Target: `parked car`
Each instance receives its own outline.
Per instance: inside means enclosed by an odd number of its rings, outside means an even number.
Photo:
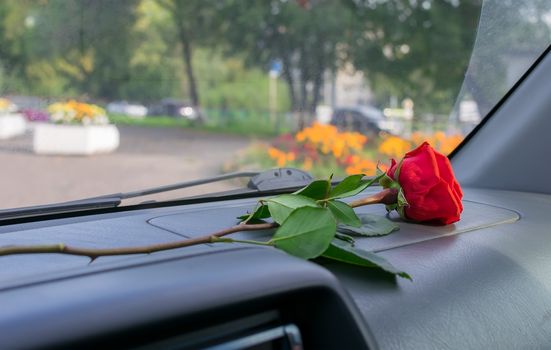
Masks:
[[[199,118],[199,114],[196,108],[195,108],[188,103],[179,100],[173,99],[164,99],[157,104],[152,105],[149,109],[149,115],[154,116],[168,116],[178,118],[182,118],[191,120],[195,120]]]
[[[110,103],[106,107],[107,111],[110,113],[122,114],[130,117],[139,118],[143,118],[147,115],[148,111],[147,107],[140,104],[136,104],[130,103],[126,101],[115,101]]]
[[[382,131],[386,132],[390,132],[387,121],[382,111],[372,106],[358,106],[354,107],[350,107],[336,108],[333,113],[330,123],[342,130],[355,131],[364,134],[377,134]]]

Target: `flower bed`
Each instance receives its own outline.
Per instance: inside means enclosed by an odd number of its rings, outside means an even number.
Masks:
[[[40,154],[79,155],[88,155],[100,153],[108,153],[114,151],[119,145],[119,133],[117,128],[113,125],[60,125],[45,123],[40,123],[35,126],[34,131],[33,148],[35,153]]]
[[[115,125],[109,125],[109,120],[104,110],[98,106],[74,101],[70,101],[66,103],[56,103],[48,107],[48,111],[50,114],[50,120],[54,123],[40,123],[35,126],[34,131],[33,148],[35,153],[42,154],[83,155],[112,152],[119,146],[120,138],[119,132]]]
[[[248,168],[257,168],[261,169],[277,167],[294,167],[308,171],[316,177],[322,177],[329,173],[333,173],[338,177],[354,174],[363,173],[367,175],[375,175],[378,159],[383,162],[378,167],[384,171],[391,158],[399,158],[408,151],[427,141],[434,145],[436,150],[447,155],[462,141],[463,137],[457,134],[447,135],[443,132],[437,132],[433,134],[413,133],[410,139],[406,139],[392,135],[385,135],[370,139],[360,133],[339,131],[335,126],[315,123],[295,134],[285,134],[268,143],[256,143],[242,153],[230,163],[225,166],[227,171]]]
[[[25,119],[21,114],[17,113],[17,107],[7,99],[4,98],[0,98],[0,139],[7,139],[16,136],[24,134],[26,130],[26,123]]]
[[[53,122],[59,124],[71,124],[94,125],[105,125],[109,124],[109,119],[105,110],[98,106],[91,104],[83,103],[72,100],[65,103],[54,103],[48,107],[48,112],[50,113],[50,117]]]

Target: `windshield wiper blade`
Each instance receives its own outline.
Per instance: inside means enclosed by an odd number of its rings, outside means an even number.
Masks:
[[[73,212],[97,209],[113,208],[118,206],[122,201],[116,197],[106,197],[104,198],[98,198],[78,200],[74,201],[50,204],[16,208],[0,210],[0,221],[46,215],[50,215],[69,212]]]
[[[172,191],[201,185],[218,182],[231,179],[246,177],[251,178],[261,173],[257,171],[250,171],[248,172],[235,172],[211,177],[188,181],[167,185],[155,187],[134,191],[104,195],[96,197],[88,198],[89,200],[107,198],[119,198],[122,202],[122,200],[150,195],[159,193]]]
[[[247,188],[257,191],[273,190],[278,188],[287,187],[305,186],[313,179],[311,175],[301,170],[293,168],[280,168],[268,170],[263,172],[255,171],[249,171],[229,173],[202,179],[188,181],[162,186],[122,193],[109,194],[88,199],[103,198],[118,198],[122,200],[182,189],[237,178],[247,177],[250,178]]]
[[[245,177],[251,178],[247,186],[251,191],[259,193],[272,190],[279,188],[304,186],[309,183],[313,178],[307,172],[292,168],[280,168],[269,170],[264,172],[252,171],[230,173],[201,179],[188,181],[162,186],[127,192],[110,194],[73,201],[51,204],[17,208],[0,210],[0,221],[73,212],[100,209],[105,209],[114,208],[120,205],[123,200],[182,189],[231,179]]]
[[[114,208],[120,205],[122,200],[132,198],[190,187],[231,179],[241,177],[252,177],[259,174],[259,172],[239,172],[235,173],[230,173],[218,176],[178,183],[170,185],[123,193],[117,193],[88,198],[72,201],[43,205],[6,209],[0,210],[0,221],[30,217],[59,214],[62,213],[75,212],[89,210]]]

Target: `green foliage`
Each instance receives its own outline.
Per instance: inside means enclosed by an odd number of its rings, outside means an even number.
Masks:
[[[334,239],[328,248],[323,254],[322,257],[346,263],[366,267],[376,267],[386,272],[411,280],[411,277],[406,273],[397,269],[381,256],[371,252],[354,247],[353,245],[340,239]]]
[[[336,228],[336,223],[334,218],[330,211],[326,208],[304,207],[295,208],[278,229],[269,243],[270,243],[292,255],[305,259],[311,259],[319,256],[327,249],[335,234]]]
[[[348,3],[356,12],[351,38],[356,44],[349,47],[353,64],[367,73],[378,101],[386,102],[391,95],[402,99],[408,97],[414,99],[416,111],[423,112],[448,114],[461,85],[474,42],[481,3],[477,0],[446,1],[412,2],[405,0],[393,0],[378,3],[374,6],[362,1]]]
[[[348,234],[359,236],[366,236],[385,235],[398,229],[397,225],[382,217],[366,216],[358,217],[350,206],[344,202],[335,199],[330,196],[342,198],[352,196],[359,193],[367,187],[377,181],[379,177],[369,180],[363,180],[364,174],[358,174],[347,177],[339,184],[332,188],[329,180],[317,180],[292,194],[285,194],[261,200],[251,213],[238,217],[244,224],[270,218],[280,226],[268,243],[227,239],[221,241],[272,245],[292,255],[306,259],[312,259],[320,256],[360,266],[378,268],[385,272],[397,275],[404,278],[410,278],[407,274],[396,269],[387,261],[376,254],[354,247],[354,238]]]
[[[308,185],[302,189],[295,192],[294,194],[309,197],[316,200],[326,199],[331,188],[331,184],[329,180],[315,180]]]
[[[215,133],[233,134],[253,137],[268,136],[274,136],[278,134],[279,130],[272,127],[268,124],[258,124],[258,120],[263,118],[255,113],[245,113],[243,117],[229,124],[215,120],[211,120],[208,118],[204,124],[200,124],[194,123],[186,119],[177,118],[166,116],[148,116],[144,118],[134,118],[118,114],[109,114],[110,121],[118,125],[134,125],[148,127],[175,127],[190,128],[203,131]],[[270,167],[267,165],[261,168]],[[207,116],[211,115],[207,112]]]
[[[369,180],[363,180],[364,174],[355,175],[349,176],[331,190],[328,196],[331,199],[336,199],[350,197],[355,195],[361,192],[374,183],[375,183],[380,179],[380,175],[376,177]]]
[[[337,231],[335,234],[335,239],[339,239],[349,243],[353,245],[355,244],[355,238],[347,234],[341,233]]]
[[[268,71],[270,61],[279,60],[284,66],[278,82],[277,112],[298,111],[311,114],[320,98],[320,87],[331,73],[353,68],[364,72],[378,105],[386,105],[391,97],[414,99],[416,113],[447,114],[465,77],[466,86],[477,93],[474,97],[483,113],[505,92],[507,67],[503,60],[495,59],[496,52],[515,54],[535,50],[528,42],[549,37],[549,26],[541,25],[550,6],[545,0],[499,2],[499,6],[486,6],[487,12],[499,7],[501,12],[494,13],[502,22],[518,29],[500,36],[488,36],[476,44],[480,50],[473,62],[471,74],[464,76],[474,42],[481,6],[481,0],[435,1],[390,0],[386,1],[312,1],[304,8],[297,1],[177,0],[127,0],[109,1],[52,0],[48,1],[0,1],[0,65],[3,71],[0,89],[2,93],[28,94],[62,98],[81,97],[96,100],[130,99],[146,103],[170,97],[191,102],[190,79],[186,61],[190,61],[202,107],[221,109],[241,109],[268,112]],[[191,44],[190,57],[184,57],[184,42]],[[231,124],[224,127],[237,131],[242,125]]]
[[[339,224],[337,228],[338,232],[351,235],[368,237],[381,236],[387,235],[395,231],[399,230],[399,225],[380,215],[365,214],[358,215],[360,223],[357,226],[344,223]]]
[[[143,118],[133,118],[128,116],[117,114],[109,114],[109,118],[112,123],[119,125],[133,125],[149,127],[192,127],[190,120],[176,118],[167,116],[150,116]]]
[[[353,9],[343,5],[341,1],[318,1],[305,9],[295,1],[260,1],[252,3],[244,1],[223,1],[220,10],[226,15],[221,18],[220,26],[229,52],[242,54],[244,51],[249,65],[266,68],[270,61],[277,59],[283,63],[283,78],[289,87],[289,96],[293,111],[313,112],[320,98],[319,91],[324,78],[324,73],[328,70],[333,71],[338,65],[338,45],[347,41],[349,25],[354,15]],[[307,85],[312,85],[313,89],[308,89]]]
[[[361,223],[360,220],[351,207],[347,204],[343,202],[336,200],[331,200],[327,202],[327,206],[330,210],[339,223],[349,226],[356,227],[360,227]]]
[[[270,199],[265,200],[269,209],[269,211],[274,221],[281,225],[294,210],[298,208],[307,206],[312,207],[319,207],[315,200],[301,195],[288,194],[284,194]]]
[[[238,217],[239,220],[245,223],[253,222],[256,221],[260,221],[267,218],[271,217],[271,215],[268,206],[265,204],[259,203],[255,209],[249,214],[243,215]]]
[[[226,110],[228,115],[232,111],[268,111],[269,91],[269,78],[265,70],[255,67],[246,67],[243,58],[239,55],[227,57],[220,50],[199,48],[194,52],[194,63],[203,107],[211,109]],[[290,107],[289,97],[286,85],[279,79],[277,86],[278,92],[276,106],[278,112],[288,111]],[[238,120],[239,115],[228,116]],[[261,120],[265,125],[269,120]],[[276,128],[275,124],[270,127]]]

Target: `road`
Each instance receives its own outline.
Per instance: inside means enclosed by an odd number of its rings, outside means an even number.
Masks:
[[[120,126],[121,146],[114,152],[110,154],[87,156],[51,156],[37,155],[32,152],[32,135],[29,134],[9,140],[0,140],[0,209],[65,201],[111,193],[128,191],[220,174],[222,164],[248,145],[249,139],[236,136],[209,133],[179,128],[150,128],[130,126]],[[224,182],[143,198],[138,200],[174,198],[234,188],[238,185],[234,182]]]

